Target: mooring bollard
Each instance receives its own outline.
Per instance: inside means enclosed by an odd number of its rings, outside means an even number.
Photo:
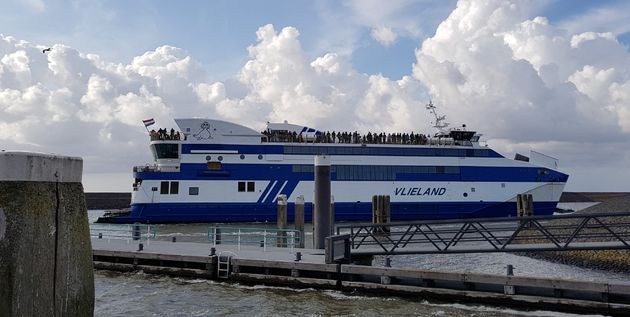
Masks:
[[[391,259],[390,257],[386,257],[385,260],[385,267],[391,267]]]
[[[175,243],[176,241],[176,237],[172,237],[172,242]]]
[[[92,253],[87,213],[82,184],[82,162],[80,158],[22,152],[0,152],[0,316],[92,316],[94,308],[94,285]]]
[[[516,291],[516,287],[513,285],[504,285],[504,294],[509,295],[515,295]],[[507,268],[507,276],[513,276],[513,265],[509,264],[508,264],[506,268]]]
[[[302,257],[302,256],[301,252],[296,252],[295,257],[295,261],[297,262],[301,261]]]
[[[138,251],[143,251],[143,243],[139,243],[138,248],[137,252]]]
[[[99,233],[98,236],[99,239],[102,239],[103,235],[102,233]]]
[[[215,256],[216,254],[216,249],[215,247],[211,247],[210,250],[210,256]]]

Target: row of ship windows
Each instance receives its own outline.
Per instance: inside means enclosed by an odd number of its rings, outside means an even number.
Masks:
[[[160,184],[160,194],[166,195],[171,194],[176,195],[174,194],[179,194],[179,182],[175,181],[171,182],[166,181],[162,181]],[[199,195],[199,187],[189,187],[188,189],[189,195]]]
[[[372,166],[338,165],[336,166],[331,166],[331,173],[336,173],[336,180],[395,180],[397,174],[460,174],[460,168],[457,166],[393,166],[385,165],[381,166],[377,165]],[[292,170],[295,173],[313,173],[315,168],[311,165],[293,165]]]
[[[284,154],[296,154],[319,155],[323,154],[332,155],[376,155],[389,156],[393,155],[398,156],[434,156],[457,157],[487,157],[491,155],[489,149],[463,149],[441,148],[404,148],[370,147],[350,147],[328,146],[284,146]],[[155,157],[159,159],[177,159],[179,156],[179,149],[177,144],[154,144],[151,148]],[[263,156],[259,154],[257,158],[262,160]],[[244,159],[244,155],[241,154],[239,158]]]
[[[179,194],[179,182],[175,181],[170,182],[166,181],[162,181],[160,184],[160,194],[165,195],[171,194],[176,195],[174,194]],[[238,192],[255,192],[255,182],[251,181],[247,182],[242,181],[237,183],[237,188]],[[199,187],[188,187],[188,195],[199,195]],[[154,189],[157,190],[157,188]]]
[[[459,157],[486,157],[490,156],[490,150],[486,149],[462,149],[440,148],[404,148],[370,147],[350,147],[314,146],[310,147],[304,146],[284,146],[284,154],[303,154],[318,155],[322,154],[333,155],[381,155],[385,156],[389,155],[402,156],[436,156]]]

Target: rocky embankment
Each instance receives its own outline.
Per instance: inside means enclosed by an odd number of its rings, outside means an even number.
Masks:
[[[539,258],[556,262],[586,267],[609,270],[624,272],[630,272],[630,250],[604,250],[600,251],[573,251],[553,252],[529,253],[528,256]],[[612,197],[596,205],[576,212],[576,214],[595,214],[619,212],[630,212],[630,194],[626,195],[620,195]],[[630,223],[630,217],[621,217],[616,220],[617,223]],[[622,229],[626,234],[630,234],[630,226]]]

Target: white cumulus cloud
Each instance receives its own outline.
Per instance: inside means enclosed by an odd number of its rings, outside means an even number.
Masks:
[[[371,35],[375,40],[381,44],[386,47],[388,47],[392,45],[396,42],[397,38],[397,35],[391,28],[383,26],[378,26],[380,27],[373,28],[371,34]]]
[[[624,90],[630,85],[630,53],[611,33],[588,32],[576,34],[550,24],[545,17],[528,17],[526,3],[519,1],[484,1],[460,0],[455,10],[439,26],[434,36],[424,41],[416,52],[417,60],[412,73],[429,88],[430,93],[453,119],[470,122],[470,126],[479,127],[491,138],[506,140],[498,142],[500,150],[521,150],[532,146],[569,161],[576,162],[575,154],[587,159],[579,164],[594,166],[610,164],[612,174],[626,165],[630,150],[628,139],[630,103]]]
[[[424,104],[430,97],[455,124],[465,123],[485,134],[493,147],[506,154],[533,148],[560,158],[577,182],[589,183],[597,176],[584,170],[596,171],[601,174],[600,183],[623,184],[629,177],[626,166],[630,156],[630,53],[610,32],[574,32],[552,25],[545,17],[532,17],[526,2],[497,0],[459,0],[457,7],[416,51],[417,60],[407,76],[395,81],[378,74],[365,74],[354,69],[348,55],[332,52],[312,57],[301,47],[299,31],[293,27],[278,29],[266,24],[256,31],[256,41],[247,48],[249,57],[235,77],[219,82],[208,81],[202,65],[181,48],[165,45],[137,56],[129,64],[108,62],[95,54],[88,54],[57,43],[46,55],[41,52],[46,47],[0,35],[0,142],[2,149],[23,149],[84,156],[87,173],[128,171],[135,164],[142,164],[150,160],[147,136],[140,120],[154,117],[158,127],[173,127],[175,117],[210,117],[232,121],[261,130],[267,121],[288,121],[324,129],[378,132],[408,131],[427,133],[432,131]],[[386,24],[370,9],[363,15],[370,29]],[[392,30],[381,30],[378,35],[385,45],[397,39]],[[405,1],[401,1],[392,12],[404,12]],[[391,24],[394,30],[406,28]]]

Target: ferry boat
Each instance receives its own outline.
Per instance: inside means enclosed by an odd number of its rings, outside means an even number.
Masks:
[[[465,128],[449,129],[444,116],[438,116],[433,103],[426,106],[435,117],[434,127],[439,131],[433,135],[369,133],[363,135],[356,132],[325,132],[306,126],[287,123],[269,123],[262,133],[239,124],[220,120],[194,118],[174,120],[180,129],[152,131],[150,135],[150,147],[154,160],[152,164],[135,167],[131,206],[129,212],[101,218],[101,222],[129,223],[218,222],[260,222],[276,220],[278,195],[287,196],[289,220],[292,220],[295,200],[300,195],[305,201],[305,216],[307,221],[312,218],[314,187],[314,155],[329,155],[331,163],[331,187],[337,221],[370,221],[372,195],[390,195],[392,221],[435,219],[501,217],[516,216],[516,194],[533,194],[535,215],[551,215],[554,211],[569,176],[558,170],[558,159],[532,151],[529,157],[517,154],[515,159],[509,159],[479,142],[480,134]]]

